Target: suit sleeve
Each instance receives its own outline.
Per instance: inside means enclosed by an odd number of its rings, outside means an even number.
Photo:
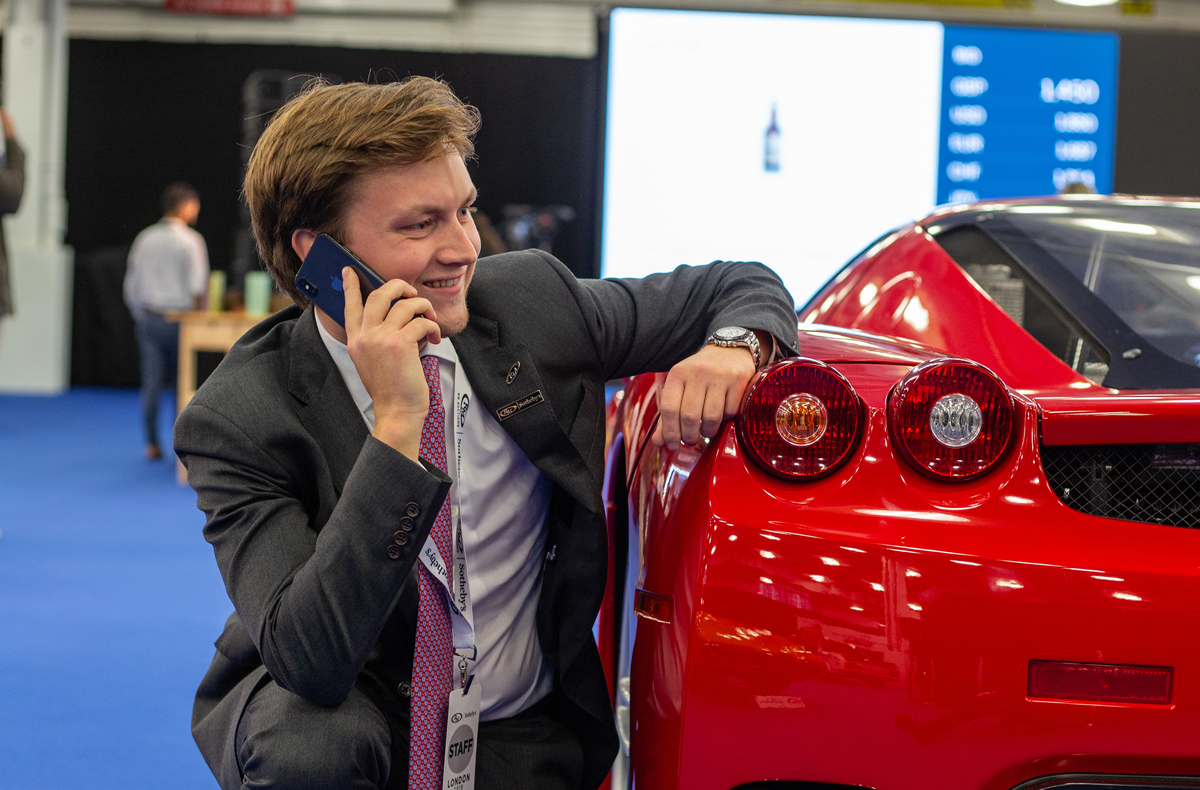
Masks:
[[[25,182],[25,154],[23,149],[15,139],[9,138],[6,141],[6,152],[5,163],[0,169],[0,214],[12,214],[18,211],[22,199]]]
[[[782,356],[794,356],[797,352],[797,325],[793,300],[777,274],[758,262],[716,262],[699,267],[680,266],[673,271],[636,279],[578,280],[577,298],[608,380],[648,372],[663,371],[698,350],[713,330],[727,326],[739,326],[768,332],[776,338]]]
[[[175,432],[176,447],[207,518],[205,536],[212,546],[228,593],[274,682],[316,704],[332,706],[345,700],[395,606],[450,486],[450,479],[433,467],[417,464],[372,437],[367,438],[334,509],[318,532],[314,525],[315,490],[308,498],[286,471],[262,447],[271,447],[271,437],[250,437],[244,429],[213,409],[194,403],[181,414]],[[393,538],[411,503],[420,511],[407,543],[401,548]]]
[[[11,138],[5,139],[5,160],[4,167],[0,167],[0,214],[16,214],[20,206],[20,200],[25,192],[25,149],[15,140]]]

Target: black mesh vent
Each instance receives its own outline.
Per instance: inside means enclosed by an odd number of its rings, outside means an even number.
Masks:
[[[1060,499],[1070,507],[1086,514],[1132,521],[1193,528],[1200,527],[1200,444],[1142,444],[1132,445],[1044,446],[1040,449],[1049,484]]]

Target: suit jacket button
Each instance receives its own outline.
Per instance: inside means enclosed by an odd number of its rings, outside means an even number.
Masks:
[[[389,558],[395,560],[400,558],[402,552],[399,546],[395,545],[389,545],[386,550]]]
[[[410,682],[406,681],[401,681],[398,685],[397,689],[399,694],[404,697],[411,697],[411,686]]]
[[[414,519],[406,516],[400,520],[400,529],[406,532],[414,531],[415,523]]]
[[[420,516],[421,510],[420,506],[416,502],[411,502],[406,505],[405,512],[406,516],[410,518],[415,519]]]
[[[394,535],[394,541],[397,546],[405,546],[409,541],[409,536],[406,532],[398,531]]]

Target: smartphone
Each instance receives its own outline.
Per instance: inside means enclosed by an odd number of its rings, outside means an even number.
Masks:
[[[350,266],[358,276],[363,299],[385,283],[384,279],[347,249],[325,233],[316,238],[295,278],[295,284],[313,303],[344,328],[345,322],[342,268]]]

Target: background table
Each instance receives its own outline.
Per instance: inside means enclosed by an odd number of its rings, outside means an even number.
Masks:
[[[177,414],[186,407],[202,382],[197,375],[198,370],[197,357],[200,352],[210,352],[227,353],[243,334],[266,317],[259,315],[249,315],[242,311],[214,313],[203,311],[169,312],[166,319],[178,322],[180,326],[178,360],[177,391]],[[177,476],[181,483],[186,481],[186,471],[177,460]]]

